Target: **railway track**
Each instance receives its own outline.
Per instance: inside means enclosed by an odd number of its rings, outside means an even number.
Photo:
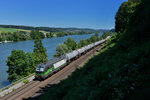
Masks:
[[[80,57],[72,62],[61,70],[56,73],[47,79],[43,81],[39,82],[41,81],[32,81],[29,83],[23,86],[8,94],[1,98],[0,99],[1,100],[22,100],[24,98],[34,97],[38,96],[42,94],[42,92],[38,93],[40,92],[36,92],[39,91],[48,84],[56,84],[60,82],[62,80],[68,77],[76,68],[80,68],[91,56],[95,54],[96,50],[101,48],[101,46],[98,46],[96,47]]]

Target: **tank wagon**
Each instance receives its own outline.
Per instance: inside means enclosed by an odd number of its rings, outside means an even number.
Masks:
[[[77,50],[79,54],[79,56],[80,56],[85,53],[85,47],[81,47],[83,48],[80,48]]]
[[[103,43],[111,37],[107,37],[107,38],[102,40],[88,45],[80,48],[64,55],[62,56],[49,61],[41,64],[36,67],[35,75],[35,79],[37,79],[41,80],[45,79],[50,76],[54,73],[61,69],[68,64],[73,60],[77,58],[91,49]]]
[[[74,59],[78,57],[79,53],[77,50],[75,50],[71,52],[66,54],[65,56],[67,60],[67,62],[69,62]]]

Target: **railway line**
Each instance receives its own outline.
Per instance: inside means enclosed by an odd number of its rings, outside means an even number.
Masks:
[[[82,67],[85,62],[93,55],[97,52],[97,50],[101,48],[102,46],[102,44],[94,48],[88,52],[77,59],[73,61],[68,65],[56,73],[54,74],[50,77],[45,80],[40,82],[41,81],[36,81],[34,80],[27,84],[23,86],[8,94],[1,98],[0,99],[1,100],[16,100],[29,99],[34,98],[42,94],[42,88],[43,88],[48,85],[51,85],[59,83],[60,81],[66,78],[74,71],[75,71],[76,68],[78,68]]]

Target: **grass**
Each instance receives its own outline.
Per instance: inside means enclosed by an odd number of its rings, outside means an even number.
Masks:
[[[1,28],[0,26],[0,32],[13,32],[22,31],[27,32],[31,32],[31,30],[20,29],[10,28]],[[40,30],[40,32],[44,33],[48,33],[49,32],[43,31]]]
[[[21,29],[15,29],[18,31],[30,32],[31,32],[31,30],[27,30]]]
[[[2,31],[7,32],[17,32],[19,30],[12,28],[0,28],[0,32],[4,32]]]
[[[25,84],[29,83],[29,80],[24,80],[23,83]]]

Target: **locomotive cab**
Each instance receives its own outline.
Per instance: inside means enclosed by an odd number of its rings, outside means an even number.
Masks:
[[[42,79],[44,74],[44,67],[42,66],[37,66],[35,74],[35,79]]]

